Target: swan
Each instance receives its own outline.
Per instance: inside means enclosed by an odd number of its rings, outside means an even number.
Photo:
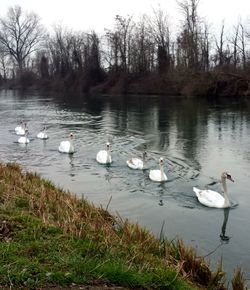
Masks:
[[[21,122],[20,125],[18,125],[15,129],[16,136],[17,135],[25,135],[26,133],[27,127],[26,123]]]
[[[45,127],[37,134],[37,138],[46,140],[47,138],[48,140],[48,136],[46,132],[46,127]]]
[[[146,160],[147,152],[145,151],[144,150],[142,160],[139,158],[132,158],[126,161],[126,162],[128,166],[129,167],[133,169],[140,169],[140,170],[144,169]]]
[[[19,132],[23,127],[23,122],[21,122],[19,123],[21,124],[16,127],[15,128],[15,133]]]
[[[162,156],[159,160],[159,163],[160,169],[156,170],[150,170],[149,174],[149,178],[153,181],[159,182],[166,181],[167,181],[168,178],[167,177],[165,173],[164,174],[163,165],[164,162]]]
[[[108,141],[106,144],[106,150],[101,150],[97,153],[96,158],[97,162],[101,164],[109,164],[113,161],[112,160],[110,153],[110,144]]]
[[[69,140],[65,141],[61,141],[61,142],[58,148],[59,152],[63,153],[67,153],[71,154],[75,152],[73,144],[73,135],[74,134],[70,133],[69,138]]]
[[[230,176],[232,175],[227,172],[223,172],[221,175],[221,180],[224,193],[224,197],[219,193],[215,191],[206,189],[202,190],[195,187],[193,187],[193,191],[194,191],[200,203],[208,207],[222,208],[226,208],[230,207],[230,203],[228,195],[226,183],[226,179],[230,180],[230,181],[234,182],[233,178]]]
[[[25,135],[21,137],[18,139],[18,143],[22,144],[26,144],[30,142],[30,141],[27,136],[28,136],[28,130],[26,128],[25,132]]]

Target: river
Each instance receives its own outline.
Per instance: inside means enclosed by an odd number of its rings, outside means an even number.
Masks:
[[[227,99],[211,101],[202,99],[150,96],[91,97],[79,98],[72,96],[50,96],[33,93],[10,91],[0,91],[0,159],[4,161],[19,162],[25,169],[39,172],[42,176],[51,180],[56,184],[85,198],[96,205],[106,208],[111,212],[138,223],[158,236],[162,233],[170,240],[180,238],[197,250],[198,254],[206,257],[212,267],[216,267],[222,256],[223,266],[229,279],[236,267],[242,267],[246,279],[250,278],[250,249],[249,245],[250,235],[249,210],[250,196],[249,192],[250,162],[250,102]],[[225,170],[230,171],[235,182],[228,181],[228,190],[233,207],[227,210],[208,208],[200,204],[192,190],[193,186],[221,191],[220,175]],[[148,152],[147,163],[148,168],[158,168],[158,159],[164,157],[164,169],[169,181],[163,183],[155,183],[148,178],[148,170],[135,171],[127,167],[126,160],[133,156],[141,157],[144,150]],[[98,151],[105,148],[107,140],[111,143],[111,153],[113,161],[112,166],[104,166],[97,163],[95,157]],[[18,136],[14,134],[14,129],[21,120],[28,124],[30,142],[27,146],[17,143]],[[76,151],[72,156],[58,152],[59,142],[67,139],[71,131],[74,135],[74,144]],[[45,124],[49,138],[45,141],[37,139],[36,135]],[[221,239],[222,233],[228,239]]]

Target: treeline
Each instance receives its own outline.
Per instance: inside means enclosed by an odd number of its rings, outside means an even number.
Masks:
[[[106,29],[104,35],[99,35],[95,32],[76,32],[61,26],[54,27],[53,33],[49,34],[41,24],[38,14],[24,12],[20,6],[10,7],[5,17],[0,18],[0,82],[2,86],[13,88],[37,87],[41,89],[54,90],[76,89],[81,93],[87,92],[104,93],[130,93],[175,95],[242,96],[250,95],[250,56],[248,48],[250,35],[240,19],[237,24],[233,26],[229,35],[225,33],[225,26],[223,22],[218,36],[212,34],[210,26],[198,15],[198,8],[199,0],[177,0],[182,17],[179,27],[174,29],[169,21],[168,12],[161,9],[154,10],[152,16],[143,15],[136,23],[131,16],[125,17],[116,15],[113,29]]]

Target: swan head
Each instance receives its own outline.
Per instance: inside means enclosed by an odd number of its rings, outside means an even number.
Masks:
[[[223,172],[221,177],[225,179],[227,179],[233,182],[234,182],[234,180],[229,172],[225,171],[226,172]]]
[[[163,166],[164,162],[163,158],[161,157],[160,156],[159,162],[160,166]]]
[[[108,141],[106,144],[107,150],[111,149],[110,148],[110,143]]]
[[[74,136],[73,133],[70,133],[69,136],[70,139],[73,139]]]

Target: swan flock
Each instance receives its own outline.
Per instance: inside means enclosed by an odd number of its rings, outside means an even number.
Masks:
[[[193,187],[193,190],[199,202],[205,206],[209,207],[218,208],[227,208],[231,206],[230,202],[227,187],[226,180],[234,181],[230,173],[226,171],[221,173],[221,182],[223,190],[222,194],[216,191],[208,189],[200,189],[196,187]],[[155,182],[164,182],[168,180],[168,178],[164,171],[164,161],[162,157],[160,157],[159,162],[159,169],[149,169],[149,179]],[[126,163],[129,168],[136,170],[142,170],[146,169],[146,161],[147,153],[145,150],[142,155],[142,159],[137,157],[133,157],[127,160]],[[31,142],[28,136],[29,131],[26,123],[22,122],[17,126],[15,128],[15,134],[20,136],[18,139],[18,143],[23,144],[27,144]],[[96,161],[100,164],[104,164],[109,165],[112,163],[112,159],[110,149],[110,144],[108,141],[106,144],[106,150],[99,150],[96,156]],[[74,134],[70,133],[68,140],[61,141],[58,148],[58,152],[72,154],[76,151],[75,150],[73,142],[73,135]],[[40,139],[47,140],[48,136],[46,130],[46,126],[37,134],[37,138]]]

